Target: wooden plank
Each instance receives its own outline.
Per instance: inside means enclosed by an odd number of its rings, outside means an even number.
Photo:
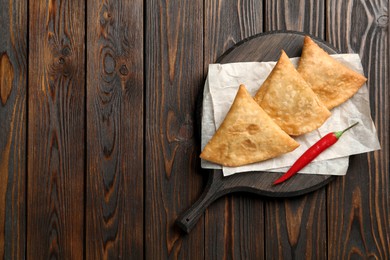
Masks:
[[[325,34],[325,1],[307,0],[290,1],[278,0],[265,0],[265,26],[266,30],[292,30],[306,32],[321,38],[323,38]]]
[[[389,71],[389,50],[388,1],[336,1],[332,0],[327,2],[327,39],[343,52],[354,52],[360,54],[365,73],[368,78],[368,86],[370,95],[371,113],[379,135],[382,150],[350,157],[350,166],[346,176],[331,184],[328,189],[328,254],[330,259],[355,258],[390,259],[390,195],[389,191],[390,153],[390,131],[389,122],[390,114]]]
[[[89,1],[87,8],[87,104],[87,153],[86,258],[91,259],[143,259],[143,253],[143,112],[143,0],[134,1]]]
[[[84,177],[84,99],[85,95],[84,66],[84,3],[76,0],[63,1],[51,0],[49,1],[30,1],[29,46],[29,56],[28,145],[27,248],[27,258],[34,259],[62,258],[75,259],[83,259],[83,243],[84,239],[83,222],[84,203],[83,199]]]
[[[0,108],[0,185],[0,259],[25,259],[25,253],[26,225],[25,218],[26,209],[25,194],[26,158],[26,98],[27,54],[27,1],[0,0]]]
[[[203,222],[202,218],[188,236],[183,236],[174,224],[176,218],[200,196],[202,184],[202,179],[199,173],[199,142],[195,141],[194,124],[196,98],[203,81],[203,1],[177,1],[153,0],[146,4],[145,53],[146,102],[145,157],[145,210],[145,259],[202,259],[204,255],[203,249],[204,243]]]
[[[266,256],[271,259],[282,258],[302,259],[304,258],[327,259],[326,244],[326,196],[325,189],[323,188],[315,192],[304,196],[290,199],[270,201],[265,205],[266,227],[265,235],[266,239]],[[325,1],[294,1],[266,0],[265,19],[266,30],[293,30],[302,31],[321,38],[324,34],[325,25],[324,6]]]
[[[205,217],[205,259],[263,259],[265,254],[264,249],[264,218],[263,201],[260,197],[246,194],[234,194],[220,199],[214,203],[206,210]],[[208,64],[216,62],[217,58],[236,43],[246,38],[263,31],[263,6],[262,1],[255,0],[247,1],[234,0],[224,1],[215,1],[205,0],[205,22],[204,29],[205,33],[204,44],[204,75],[207,75]]]
[[[205,214],[205,259],[264,259],[265,252],[264,249],[264,218],[263,201],[261,197],[246,193],[242,194],[238,193],[226,196],[217,201],[209,207]]]
[[[266,205],[266,242],[266,251],[267,259],[326,259],[326,205],[324,188],[305,196],[288,199],[282,201],[270,200]]]

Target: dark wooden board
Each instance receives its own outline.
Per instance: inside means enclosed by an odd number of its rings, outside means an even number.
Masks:
[[[286,30],[293,30],[302,32],[306,32],[310,34],[324,39],[326,23],[325,18],[325,0],[296,0],[292,1],[278,0],[265,0],[266,9],[264,15],[265,31]]]
[[[193,236],[181,236],[181,232],[174,224],[178,214],[182,212],[187,206],[194,202],[201,192],[202,184],[198,157],[200,144],[194,141],[194,114],[196,97],[203,83],[203,1],[175,1],[153,0],[146,3],[145,10],[145,117],[145,185],[146,189],[145,194],[145,259],[204,259],[204,229],[201,221],[199,226],[193,230]]]
[[[255,193],[260,195],[272,197],[288,197],[301,195],[315,190],[333,180],[334,176],[324,175],[298,175],[287,182],[277,186],[272,186],[272,182],[279,177],[282,173],[242,173],[227,177],[223,177],[221,171],[212,171],[209,177],[209,182],[203,195],[189,210],[179,217],[176,223],[185,231],[189,232],[208,205],[216,199],[222,196],[230,193],[239,191]],[[303,43],[303,39],[305,34],[291,31],[283,32],[272,32],[256,35],[238,43],[219,58],[217,62],[223,63],[236,62],[263,61],[273,61],[277,60],[282,49],[286,52],[289,57],[298,57],[301,53]],[[313,36],[311,37],[325,50],[329,53],[337,53],[336,49]]]
[[[84,202],[83,198],[84,190],[84,135],[85,85],[84,6],[83,2],[77,0],[57,1],[29,1],[29,63],[28,80],[28,155],[27,159],[28,171],[27,204],[27,238],[26,259],[82,259],[84,254]]]
[[[26,185],[26,121],[27,101],[26,96],[27,60],[27,1],[7,0],[0,0],[0,259],[25,259],[26,225],[25,217],[26,211],[25,191]]]
[[[87,1],[87,130],[87,160],[86,164],[87,182],[85,193],[86,199],[86,259],[143,259],[143,223],[144,204],[143,196],[144,192],[143,177],[144,158],[143,149],[143,101],[144,97],[143,50],[143,0],[125,1],[94,1]]]

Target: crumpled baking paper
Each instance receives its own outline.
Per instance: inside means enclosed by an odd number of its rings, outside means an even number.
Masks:
[[[255,171],[263,171],[284,172],[313,144],[328,133],[342,130],[356,122],[360,123],[345,133],[337,143],[319,155],[315,160],[300,171],[300,173],[334,175],[345,175],[348,169],[349,155],[364,153],[380,149],[380,146],[374,124],[371,118],[368,89],[365,83],[354,96],[339,106],[331,110],[332,116],[318,129],[298,137],[292,137],[301,144],[297,149],[281,156],[261,162],[238,167],[228,167],[217,165],[202,159],[201,167],[211,169],[222,169],[225,177],[238,172]],[[242,62],[240,63],[218,64],[210,64],[204,88],[202,118],[202,150],[220,125],[225,117],[234,99],[240,84],[244,84],[253,97],[257,91],[274,67],[277,62]],[[357,54],[336,54],[331,56],[359,73],[364,74],[360,59]],[[291,58],[292,63],[296,66],[300,58]]]

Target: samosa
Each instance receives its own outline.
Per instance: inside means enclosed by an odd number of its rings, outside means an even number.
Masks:
[[[301,58],[300,58],[297,70],[310,85],[313,90],[329,110],[341,104],[350,98],[363,86],[367,79],[362,75],[349,68],[332,57],[315,43],[309,36],[305,36],[304,41]]]
[[[244,85],[240,85],[239,89],[233,102],[224,120],[213,136],[204,148],[200,156],[203,159],[225,166],[233,167],[263,161],[291,151],[300,145],[282,130],[263,110],[254,100],[246,89]]]
[[[286,53],[282,50],[281,55],[277,63],[254,97],[256,101],[264,110],[287,134],[295,136],[304,134],[319,128],[331,114],[329,110],[324,105],[313,91],[310,86],[297,71],[289,59]]]

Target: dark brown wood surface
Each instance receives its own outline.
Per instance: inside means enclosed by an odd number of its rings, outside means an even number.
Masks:
[[[28,7],[26,2],[0,0],[0,36],[0,259],[21,259],[25,258],[26,252],[26,196],[26,136],[27,78],[27,15]]]
[[[144,203],[143,198],[143,128],[143,95],[144,91],[143,78],[143,6],[142,1],[88,1],[87,10],[87,32],[87,101],[86,182],[85,191],[86,205],[85,220],[85,247],[87,259],[116,259],[120,258],[137,259],[143,259],[143,207]]]
[[[62,258],[78,259],[82,258],[84,251],[83,243],[84,239],[84,199],[84,176],[85,130],[84,123],[85,115],[84,66],[85,62],[84,33],[84,5],[78,0],[58,1],[29,1],[29,22],[28,95],[27,175],[27,230],[26,253],[27,258]]]
[[[163,0],[141,1],[87,1],[65,0],[28,1],[0,0],[0,259],[119,259],[390,259],[390,158],[389,28],[388,19],[389,1],[330,0],[326,1],[239,0],[171,1]],[[196,131],[196,98],[204,83],[208,65],[239,41],[259,33],[273,30],[294,30],[306,32],[321,38],[343,52],[359,52],[368,81],[372,117],[377,128],[382,150],[351,157],[347,176],[336,179],[325,187],[306,195],[288,199],[277,199],[244,193],[224,196],[209,207],[188,236],[174,225],[176,218],[196,201],[205,187],[208,173],[200,168],[199,156],[200,146]]]
[[[183,259],[200,259],[204,257],[204,251],[199,249],[204,247],[204,232],[202,224],[193,230],[194,236],[183,236],[174,225],[176,217],[199,196],[202,185],[198,156],[199,152],[199,143],[194,140],[194,115],[196,97],[203,82],[203,44],[193,44],[203,42],[203,6],[201,1],[168,1],[152,0],[146,5],[145,56],[145,105],[146,109],[145,126],[145,236],[145,259],[165,259],[169,256],[173,258],[179,257]]]

